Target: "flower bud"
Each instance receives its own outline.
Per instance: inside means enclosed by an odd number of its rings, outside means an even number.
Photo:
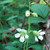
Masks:
[[[40,4],[47,4],[42,0],[40,0]]]
[[[29,17],[30,15],[30,11],[28,9],[25,14],[26,17]]]
[[[33,13],[31,14],[35,17],[38,17],[37,13]]]
[[[46,4],[44,1],[42,2],[39,3],[41,4]]]
[[[40,35],[39,34],[39,32],[37,31],[33,31],[33,34],[36,36]]]

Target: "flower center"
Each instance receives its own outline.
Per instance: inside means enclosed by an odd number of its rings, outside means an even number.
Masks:
[[[39,32],[37,31],[33,31],[33,34],[36,36],[40,35],[39,34]]]
[[[25,32],[21,32],[20,31],[21,35],[25,36],[27,34]]]

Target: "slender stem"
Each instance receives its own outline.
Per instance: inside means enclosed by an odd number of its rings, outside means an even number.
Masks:
[[[28,19],[28,34],[30,31],[30,16]]]
[[[48,0],[47,0],[47,4],[48,2]]]
[[[46,1],[44,0],[44,2],[50,7],[49,3],[48,5],[48,0]]]
[[[25,50],[25,41],[24,43],[24,50]]]
[[[28,18],[28,34],[30,30],[30,15]],[[30,0],[29,1],[29,12],[30,10]]]
[[[30,32],[30,24],[31,26],[30,21],[30,15],[28,18],[28,36]],[[28,50],[28,41],[27,43],[26,50]],[[30,0],[29,1],[29,12],[30,10]]]
[[[30,21],[30,16],[28,19],[28,36],[30,32],[30,24],[31,26]],[[26,48],[27,46],[26,50],[28,50],[28,40],[27,43],[27,45]]]

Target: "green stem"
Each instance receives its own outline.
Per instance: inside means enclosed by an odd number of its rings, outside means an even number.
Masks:
[[[30,24],[31,26],[30,21],[30,15],[28,18],[28,36],[30,32]],[[26,50],[28,50],[28,41],[27,43]],[[30,0],[29,1],[29,12],[30,10]]]
[[[30,24],[31,26],[30,21],[30,15],[28,18],[28,34],[30,30]],[[29,12],[30,10],[30,0],[29,1]]]
[[[24,43],[24,50],[25,50],[25,41]]]
[[[30,31],[30,16],[28,19],[28,34]]]
[[[28,36],[30,32],[30,24],[31,26],[30,21],[30,16],[28,19]],[[26,50],[28,50],[28,40],[27,43],[27,45],[26,48],[27,46]]]
[[[26,43],[27,45],[26,46],[26,50],[28,50],[28,42]]]
[[[45,3],[50,7],[49,3],[48,2],[44,0]]]

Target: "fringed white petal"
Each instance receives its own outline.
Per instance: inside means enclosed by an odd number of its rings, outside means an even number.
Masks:
[[[38,42],[38,39],[35,35],[35,41]]]
[[[42,41],[43,40],[43,36],[38,36],[38,38]]]
[[[20,28],[15,29],[19,32],[21,32],[22,29]]]
[[[19,38],[21,34],[19,33],[18,33],[14,35],[16,36],[14,37]]]
[[[40,33],[42,30],[37,31]]]
[[[41,32],[40,31],[39,35],[44,35],[45,33],[45,31]]]
[[[29,37],[26,33],[25,38],[28,39],[29,39]]]
[[[24,42],[25,40],[24,36],[21,36],[19,40],[21,41],[19,42]]]

